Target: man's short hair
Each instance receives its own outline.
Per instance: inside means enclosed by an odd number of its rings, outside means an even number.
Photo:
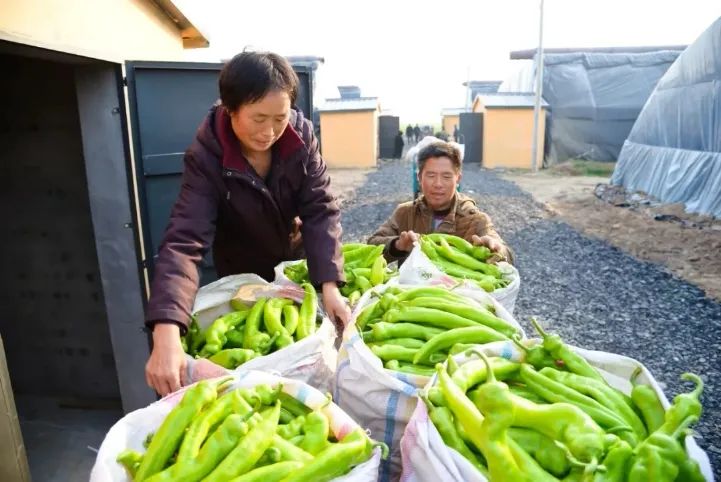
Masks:
[[[451,160],[453,166],[456,171],[460,173],[462,165],[460,151],[448,142],[440,141],[432,143],[420,150],[417,160],[418,168],[418,172],[421,173],[427,160],[433,158],[445,157]]]

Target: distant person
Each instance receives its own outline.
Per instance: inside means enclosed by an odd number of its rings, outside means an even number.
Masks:
[[[418,142],[420,140],[421,132],[421,131],[419,127],[417,123],[414,128],[413,128],[415,140],[415,142]]]
[[[458,129],[458,125],[454,125],[453,137],[456,142],[459,142],[460,130]]]
[[[406,128],[406,138],[409,145],[413,142],[414,135],[414,131],[412,126],[409,123]]]
[[[403,150],[404,146],[403,135],[402,131],[399,130],[397,136],[395,137],[394,154],[394,158],[399,159],[402,157]]]
[[[451,143],[436,141],[420,149],[418,156],[418,178],[422,195],[417,200],[399,204],[391,216],[368,240],[368,244],[385,245],[384,255],[389,261],[406,259],[419,235],[437,232],[457,235],[476,245],[487,246],[495,255],[491,259],[495,261],[502,260],[513,261],[513,253],[496,231],[489,216],[480,210],[473,199],[456,191],[461,177],[462,164],[459,150]]]

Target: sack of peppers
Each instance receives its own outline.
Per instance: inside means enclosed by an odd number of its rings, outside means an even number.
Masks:
[[[289,376],[310,383],[323,390],[329,389],[329,381],[335,366],[336,353],[333,344],[335,340],[335,329],[332,323],[319,312],[317,295],[310,283],[299,286],[278,286],[247,275],[228,276],[202,288],[197,295],[194,310],[194,318],[183,341],[186,352],[195,359],[205,359],[227,370],[233,370],[241,367],[246,370],[272,370],[284,376]]]
[[[402,439],[404,480],[541,482],[550,481],[629,482],[691,482],[711,480],[708,460],[689,435],[694,424],[698,422],[702,409],[699,399],[703,386],[701,379],[694,374],[683,374],[682,378],[695,384],[691,391],[677,395],[670,406],[651,376],[638,362],[625,357],[570,348],[556,335],[547,333],[533,320],[543,340],[522,342],[516,338],[518,350],[510,359],[486,355],[483,347],[472,348],[435,366],[436,375],[420,394],[420,401]]]
[[[346,283],[341,289],[341,294],[348,298],[350,305],[354,306],[365,292],[376,286],[386,283],[399,273],[394,263],[389,266],[383,255],[384,246],[361,244],[363,243],[347,243],[342,245],[342,252],[344,260],[344,272],[346,279]],[[306,259],[281,263],[276,269],[276,283],[282,284],[288,280],[299,285],[310,282],[307,263]]]
[[[361,481],[376,480],[380,456],[387,448],[369,438],[366,432],[325,396],[306,384],[252,370],[238,377],[204,380],[127,416],[112,427],[99,451],[96,464],[91,475],[91,481],[121,480],[156,482],[167,481],[270,482],[274,481],[313,482],[330,481],[342,476],[345,481]]]
[[[485,292],[475,289],[460,287],[450,290],[440,286],[425,285],[405,286],[390,283],[367,292],[361,299],[353,313],[354,323],[346,328],[339,353],[334,395],[343,409],[370,430],[373,435],[391,446],[391,457],[382,463],[381,476],[393,479],[401,473],[400,439],[417,403],[416,392],[427,384],[437,362],[445,360],[449,354],[465,350],[470,346],[501,340],[509,340],[513,335],[523,336],[522,329],[503,307]]]
[[[421,236],[420,240],[399,269],[399,282],[403,284],[422,284],[430,281],[450,287],[461,285],[487,292],[503,305],[509,312],[513,312],[520,285],[520,277],[518,271],[511,265],[505,262],[493,264],[487,262],[493,253],[484,246],[474,246],[463,238],[447,234],[434,233]]]

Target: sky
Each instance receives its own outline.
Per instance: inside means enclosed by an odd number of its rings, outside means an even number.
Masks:
[[[326,59],[318,72],[317,99],[338,97],[337,85],[359,85],[363,96],[378,96],[383,110],[401,117],[401,122],[420,122],[439,123],[441,108],[464,106],[466,93],[462,83],[469,78],[477,80],[504,80],[518,70],[519,64],[509,59],[511,50],[534,48],[538,45],[540,0],[442,0],[433,2],[425,0],[302,1],[174,0],[190,20],[209,38],[210,48],[186,51],[187,60],[216,61],[228,58],[248,47],[274,51],[283,55],[315,55]],[[721,0],[545,0],[543,47],[591,47],[677,45],[691,44],[721,13]]]

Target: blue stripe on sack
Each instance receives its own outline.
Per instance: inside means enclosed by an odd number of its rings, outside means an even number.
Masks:
[[[395,428],[395,414],[397,410],[399,398],[399,392],[392,390],[389,396],[386,408],[385,434],[384,441],[389,448],[393,446],[393,435]],[[380,482],[390,482],[391,459],[390,455],[387,459],[382,461],[381,464]]]
[[[296,398],[300,401],[305,404],[307,398],[309,393],[308,387],[305,384],[301,385],[297,395],[296,394]]]
[[[348,367],[350,363],[350,359],[344,359],[338,366],[336,370],[336,381],[334,395],[333,400],[336,405],[340,405],[339,385],[340,375],[342,371]]]
[[[513,356],[513,351],[510,344],[511,343],[505,342],[502,349],[501,353],[501,357],[502,357],[508,360],[511,360]]]
[[[410,397],[414,396],[416,394],[417,390],[410,380],[407,374],[398,372],[394,373],[395,377],[404,383],[402,390],[404,394]]]

